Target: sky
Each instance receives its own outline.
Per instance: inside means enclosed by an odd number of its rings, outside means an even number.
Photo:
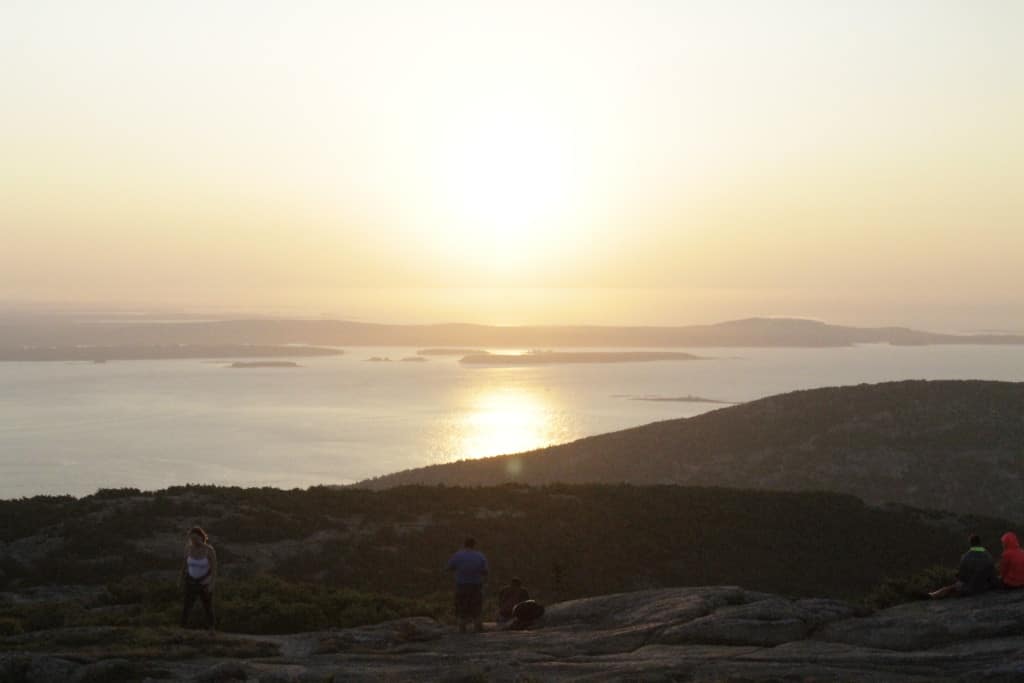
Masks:
[[[992,0],[630,2],[564,1],[191,2],[3,0],[0,17],[0,302],[263,312],[401,322],[687,324],[758,315],[793,315],[851,324],[907,324],[945,330],[1024,328],[1024,53],[1024,2]]]

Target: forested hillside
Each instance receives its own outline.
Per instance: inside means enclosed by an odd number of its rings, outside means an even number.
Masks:
[[[450,577],[442,569],[447,558],[471,533],[492,562],[488,599],[513,575],[520,576],[534,595],[545,602],[652,587],[710,585],[734,585],[797,596],[863,597],[886,579],[909,576],[936,564],[955,566],[969,532],[978,531],[993,542],[1011,523],[897,508],[873,509],[853,497],[826,493],[778,493],[707,488],[610,486],[605,485],[530,487],[511,485],[488,488],[406,487],[379,492],[324,488],[296,490],[182,487],[151,493],[128,490],[104,491],[86,498],[50,497],[0,502],[0,582],[0,628],[17,631],[71,625],[167,625],[176,623],[180,608],[177,581],[186,529],[197,523],[208,529],[223,566],[216,593],[221,627],[232,632],[283,632],[365,623],[414,613],[445,617],[450,611]]]
[[[709,412],[693,418],[660,422],[522,454],[467,461],[406,471],[365,482],[361,485],[376,489],[407,484],[491,485],[511,481],[533,484],[556,482],[587,483],[679,484],[798,491],[825,490],[851,494],[873,503],[895,502],[920,507],[1024,519],[1024,384],[986,381],[906,381],[792,392]]]

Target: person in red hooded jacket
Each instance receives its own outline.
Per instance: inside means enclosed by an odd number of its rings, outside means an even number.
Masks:
[[[1001,538],[1003,549],[999,564],[999,573],[1001,582],[1004,588],[1024,588],[1024,549],[1021,549],[1017,536],[1012,532],[1007,532]]]

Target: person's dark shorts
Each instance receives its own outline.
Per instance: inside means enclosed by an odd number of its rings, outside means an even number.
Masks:
[[[455,611],[457,617],[467,619],[477,619],[482,615],[483,597],[483,588],[482,584],[461,584],[456,586],[455,601]]]

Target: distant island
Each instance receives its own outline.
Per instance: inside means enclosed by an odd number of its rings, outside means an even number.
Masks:
[[[0,347],[0,361],[91,361],[95,363],[117,360],[209,359],[278,357],[285,356],[302,356],[306,357],[343,355],[342,350],[309,346],[228,344],[222,345],[187,344],[153,344],[155,345],[22,347],[18,348]]]
[[[365,362],[391,362],[391,358],[387,357],[373,356],[374,357],[367,358]]]
[[[237,361],[230,364],[228,367],[233,368],[297,368],[301,366],[292,361],[253,361],[249,362]]]
[[[703,403],[729,405],[734,405],[736,402],[725,401],[690,395],[675,397],[649,396],[620,396],[629,400],[655,402],[672,402]]]
[[[643,351],[615,352],[574,352],[532,351],[524,354],[497,354],[485,353],[466,356],[461,359],[461,363],[473,365],[508,366],[551,364],[589,363],[612,363],[702,360],[699,356],[683,352]]]
[[[489,352],[478,349],[454,348],[432,348],[418,350],[417,354],[421,356],[463,356],[485,354]]]
[[[943,344],[1024,344],[1024,334],[947,334],[922,331],[901,327],[854,327],[796,318],[751,318],[704,325],[674,326],[494,326],[467,324],[406,325],[378,324],[340,320],[256,319],[176,321],[172,323],[151,321],[91,323],[65,315],[25,319],[0,318],[0,360],[27,360],[25,349],[43,350],[54,347],[143,347],[185,345],[284,345],[298,343],[314,346],[372,346],[423,347],[419,355],[477,355],[480,349],[521,348],[617,348],[768,347],[839,347],[864,344],[920,345]]]
[[[410,356],[408,357],[404,357],[400,360],[403,362],[427,362],[429,359],[419,356]]]

